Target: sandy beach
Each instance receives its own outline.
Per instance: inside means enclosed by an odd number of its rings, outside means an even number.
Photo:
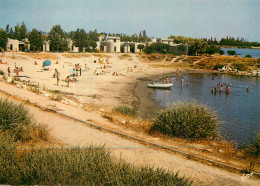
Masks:
[[[135,94],[136,83],[145,80],[147,80],[142,82],[148,82],[152,79],[160,79],[162,74],[172,73],[176,70],[174,68],[168,69],[160,67],[156,68],[151,68],[150,63],[146,63],[140,62],[140,54],[91,54],[49,53],[32,54],[24,53],[6,53],[0,56],[3,62],[8,64],[1,64],[0,69],[4,71],[7,75],[7,68],[10,67],[11,71],[11,76],[15,76],[16,74],[14,70],[15,66],[19,68],[23,67],[23,72],[19,72],[19,79],[33,83],[39,84],[41,90],[57,90],[69,94],[75,98],[74,100],[83,104],[88,103],[93,104],[104,109],[112,108],[120,104],[131,104],[136,99]],[[75,68],[75,64],[79,64],[81,69],[81,76],[79,71],[77,76],[73,76],[72,70]],[[56,68],[60,74],[59,86],[57,86],[57,78],[53,78],[53,75]],[[51,60],[52,64],[45,68],[50,70],[44,70],[42,63],[47,59]],[[68,88],[66,82],[64,81],[68,75],[71,80],[76,79],[76,82],[70,82]],[[36,61],[37,65],[34,64]]]

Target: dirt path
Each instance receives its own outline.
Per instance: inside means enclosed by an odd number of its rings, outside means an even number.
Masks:
[[[107,148],[112,148],[112,155],[119,160],[120,156],[124,160],[137,166],[146,165],[157,167],[162,167],[166,169],[172,170],[193,179],[196,185],[258,185],[260,184],[259,180],[246,179],[242,180],[240,175],[234,174],[224,170],[187,159],[182,156],[156,149],[150,148],[137,142],[123,138],[119,136],[92,128],[84,124],[58,115],[54,113],[44,111],[34,106],[26,105],[34,116],[38,123],[46,123],[51,129],[51,135],[70,146],[86,146],[90,144],[101,145],[105,144]],[[54,108],[60,112],[83,120],[94,120],[100,122],[108,122],[97,113],[88,113],[77,107],[52,101],[48,98],[40,95],[37,95],[31,92],[0,82],[0,89],[20,98],[24,100],[30,100],[30,102],[37,104],[43,107],[49,107],[56,105]],[[7,97],[6,95],[0,92],[0,97]]]

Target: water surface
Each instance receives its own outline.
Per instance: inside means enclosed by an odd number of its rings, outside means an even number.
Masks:
[[[154,98],[163,108],[177,101],[184,101],[195,100],[200,103],[206,104],[216,112],[222,123],[219,128],[220,134],[228,140],[237,142],[241,146],[247,144],[253,137],[257,131],[260,131],[260,78],[250,77],[235,76],[224,74],[209,74],[206,73],[202,74],[188,74],[184,75],[184,87],[181,86],[181,77],[177,78],[173,77],[174,86],[169,90],[160,90],[158,89],[154,90]],[[230,85],[231,94],[227,95],[224,92],[220,93],[211,93],[211,88],[216,87],[218,83],[225,83]],[[189,86],[185,86],[187,81],[189,81]],[[222,90],[225,90],[226,85],[224,85]],[[214,80],[212,80],[212,76],[216,76]],[[249,87],[249,91],[247,91],[247,87]]]
[[[225,52],[224,55],[228,55],[227,52],[229,50],[235,50],[237,55],[239,55],[241,57],[245,57],[245,55],[249,54],[253,57],[251,58],[260,58],[260,49],[252,49],[236,48],[220,48]]]

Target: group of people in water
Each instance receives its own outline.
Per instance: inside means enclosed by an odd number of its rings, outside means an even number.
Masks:
[[[224,83],[219,83],[218,82],[217,87],[212,87],[211,90],[212,95],[214,92],[216,94],[218,92],[221,94],[223,90],[223,85],[227,83],[222,84]],[[225,92],[226,94],[230,94],[230,86],[228,85],[226,85]]]

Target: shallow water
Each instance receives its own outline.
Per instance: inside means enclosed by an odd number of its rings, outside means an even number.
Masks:
[[[236,142],[240,146],[246,145],[253,137],[257,131],[260,131],[260,78],[250,77],[235,76],[224,74],[187,74],[183,76],[184,78],[184,87],[181,86],[181,77],[178,78],[174,77],[172,78],[174,86],[169,90],[154,89],[154,98],[163,108],[177,101],[185,101],[194,100],[200,103],[207,104],[212,110],[216,112],[219,117],[219,119],[222,123],[219,128],[220,134],[225,137],[225,139]],[[211,88],[218,85],[216,83],[226,83],[230,85],[230,94],[226,95],[224,91],[226,86],[224,84],[222,93],[211,93]],[[189,86],[185,86],[187,81],[189,81]],[[212,80],[212,75],[216,76],[214,80]],[[247,87],[250,87],[249,91],[247,91]]]

